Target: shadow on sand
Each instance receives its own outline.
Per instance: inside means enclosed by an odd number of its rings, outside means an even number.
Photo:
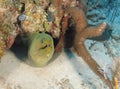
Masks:
[[[26,61],[28,58],[28,47],[22,44],[23,43],[18,44],[14,43],[14,44],[11,48],[10,50],[14,53],[17,58],[22,61]]]

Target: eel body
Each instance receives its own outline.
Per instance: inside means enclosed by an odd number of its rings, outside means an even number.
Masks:
[[[36,66],[42,66],[40,67],[47,65],[49,61],[52,57],[54,52],[54,47],[53,40],[51,36],[45,33],[35,33],[29,38],[31,39],[30,46],[28,51],[28,55],[30,59],[31,62],[32,60],[32,63]]]

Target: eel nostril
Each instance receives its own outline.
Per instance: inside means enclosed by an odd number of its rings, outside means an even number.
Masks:
[[[18,16],[18,20],[21,21],[25,20],[26,19],[26,15],[24,14],[22,14]]]

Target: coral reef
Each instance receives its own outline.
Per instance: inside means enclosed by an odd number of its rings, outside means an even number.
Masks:
[[[10,1],[6,0],[2,1],[4,0],[1,0],[0,3],[0,20],[1,18],[0,25],[0,59],[2,54],[3,56],[3,54],[5,50],[5,49],[9,49],[13,44],[17,34],[18,34],[17,31],[16,27],[14,25],[15,20],[16,22],[16,18],[18,14],[18,11],[17,13],[13,7],[12,9],[12,3]]]
[[[75,28],[76,33],[75,36],[74,43],[73,45],[75,50],[79,56],[83,57],[84,60],[89,66],[100,78],[104,80],[109,87],[110,89],[114,89],[113,88],[111,81],[109,79],[105,79],[103,75],[98,71],[98,67],[99,68],[101,67],[96,63],[87,50],[84,44],[84,42],[87,38],[96,37],[102,35],[102,33],[103,33],[105,29],[107,24],[106,23],[102,23],[102,24],[96,27],[89,27],[87,21],[84,11],[81,9],[79,9],[75,7],[69,7],[65,9],[65,11],[66,13],[71,15],[73,17],[74,21],[74,22],[76,25],[76,30]],[[60,49],[60,47],[62,48],[61,46],[64,46],[62,45],[59,47]],[[64,38],[63,36],[62,40]],[[62,43],[62,41],[60,42]]]
[[[7,36],[1,36],[5,34],[3,34],[5,30],[2,28],[1,23],[0,25],[0,37],[1,35],[0,42],[0,60],[1,58],[4,54],[5,46],[6,42],[5,44],[5,40],[7,40]]]
[[[113,80],[114,80],[113,84],[115,85],[115,89],[119,89],[120,83],[119,84],[120,80],[120,60],[116,59],[115,63],[116,65],[114,69],[112,67],[113,76]]]
[[[70,8],[66,10],[69,14],[71,14],[74,20],[75,20],[76,26],[76,32],[75,36],[74,45],[75,50],[79,56],[83,57],[84,60],[95,73],[102,79],[103,79],[110,88],[111,89],[113,89],[111,84],[110,80],[105,79],[103,75],[98,71],[98,67],[99,69],[100,67],[94,60],[88,52],[84,44],[84,41],[88,38],[99,36],[103,33],[105,29],[107,24],[105,22],[100,25],[96,27],[89,27],[87,23],[86,18],[83,12],[83,11],[78,10],[78,8]]]
[[[89,26],[88,22],[87,21],[85,13],[87,12],[86,7],[82,4],[81,0],[80,0],[76,2],[76,0],[68,0],[67,2],[62,0],[51,0],[47,2],[46,0],[45,1],[41,0],[38,2],[37,1],[39,0],[33,0],[34,2],[28,0],[24,1],[21,0],[21,2],[17,2],[17,4],[13,5],[14,7],[14,9],[9,7],[9,12],[10,16],[12,13],[13,15],[9,17],[7,15],[7,19],[8,20],[4,19],[5,25],[9,25],[11,28],[13,32],[11,33],[17,33],[16,28],[18,27],[21,31],[31,33],[31,34],[35,32],[48,32],[54,38],[58,40],[58,42],[56,46],[55,47],[55,52],[61,52],[65,44],[65,33],[68,31],[66,31],[70,24],[68,24],[69,19],[71,18],[73,21],[71,24],[75,25],[75,34],[74,41],[72,45],[75,50],[76,53],[83,58],[83,59],[89,66],[93,71],[95,73],[108,85],[110,89],[114,89],[113,88],[111,81],[109,79],[105,79],[103,74],[99,71],[98,71],[100,67],[96,61],[92,58],[90,54],[86,48],[84,43],[86,39],[90,38],[95,37],[101,36],[104,31],[106,28],[107,24],[104,22],[97,26]],[[11,44],[6,48],[10,48],[14,42],[14,40],[17,34],[13,35],[15,36],[9,34],[8,32],[8,43],[6,44]],[[26,7],[25,9],[24,5],[25,3]],[[1,19],[3,17],[1,16],[0,16]],[[22,1],[22,5],[21,7],[21,3]],[[2,51],[1,54],[2,55],[3,55]],[[38,3],[40,2],[42,2],[43,3]],[[18,8],[23,7],[20,9]],[[15,23],[15,25],[12,24]],[[33,60],[35,58],[34,56]],[[14,6],[17,5],[19,6]],[[10,19],[13,18],[15,19]],[[19,16],[18,14],[19,12]]]

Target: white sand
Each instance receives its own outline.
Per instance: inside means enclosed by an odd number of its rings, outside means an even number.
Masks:
[[[7,51],[2,59],[0,66],[0,89],[108,89],[98,76],[95,75],[83,60],[81,57],[79,57],[74,53],[69,50],[67,51],[65,51],[60,54],[57,59],[48,65],[42,68],[38,68],[30,66],[22,61],[21,61],[14,55],[16,54],[10,51]],[[111,64],[112,60],[109,56],[104,53],[107,51],[104,47],[102,43],[99,42],[93,46],[91,50],[90,49],[91,54],[95,54],[93,56],[103,69],[107,64]],[[86,41],[86,43],[88,44],[88,48],[91,41]]]

